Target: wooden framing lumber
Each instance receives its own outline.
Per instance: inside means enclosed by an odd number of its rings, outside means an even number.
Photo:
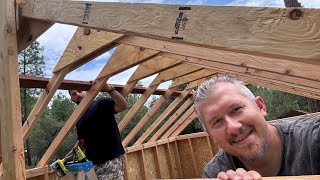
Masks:
[[[198,171],[197,161],[194,153],[194,149],[193,147],[192,140],[190,139],[188,139],[189,146],[189,150],[191,151],[189,151],[191,155],[193,164],[194,172],[195,170],[196,175],[200,175],[200,173]]]
[[[153,93],[156,89],[159,86],[157,85],[152,85],[154,86],[149,86],[142,96],[138,99],[132,107],[123,118],[119,123],[118,126],[120,132],[122,131],[129,122],[136,114],[139,110]]]
[[[147,179],[146,174],[146,167],[144,162],[145,162],[144,150],[142,150],[144,149],[140,150],[139,157],[139,162],[141,169],[141,178],[142,180],[146,180]]]
[[[50,78],[37,77],[31,76],[19,75],[20,88],[36,88],[45,89],[50,79]],[[88,91],[92,85],[90,81],[85,81],[67,80],[63,80],[58,89],[67,90],[77,89],[82,90]],[[135,86],[132,90],[127,93],[138,94],[142,94],[146,91],[146,87]],[[129,91],[126,87],[128,84],[124,86],[123,85],[111,84],[111,85],[115,87],[116,90],[120,92],[125,89],[127,89],[124,91]],[[163,95],[166,91],[166,89],[157,89],[154,93],[153,95]],[[180,95],[181,91],[174,91],[172,95],[176,96]],[[101,89],[101,92],[106,92],[106,88],[102,88],[104,89]]]
[[[156,141],[163,132],[167,130],[167,129],[181,114],[185,112],[185,110],[193,103],[193,99],[194,98],[190,97],[179,107],[179,109],[175,111],[175,112],[161,127],[149,140],[148,142]]]
[[[186,62],[196,65],[226,72],[238,73],[255,76],[257,79],[258,77],[267,78],[287,82],[298,85],[302,85],[308,87],[312,87],[318,89],[319,78],[314,76],[320,75],[317,70],[319,66],[310,65],[306,64],[281,60],[275,59],[271,60],[267,58],[258,57],[250,56],[239,54],[235,54],[231,56],[224,52],[225,57],[222,56],[223,51],[210,54],[212,56],[204,57],[202,58],[210,58],[208,59],[204,59],[197,57],[193,57],[168,53],[161,53],[161,56],[174,58],[175,59],[180,59]],[[249,62],[253,62],[254,66],[248,66]],[[208,53],[213,50],[208,49]],[[267,62],[271,61],[271,63],[264,63]],[[212,58],[213,55],[216,58]],[[248,62],[246,61],[248,57]],[[236,60],[239,59],[239,61]]]
[[[56,71],[54,72],[52,77],[47,85],[45,90],[38,99],[36,103],[28,117],[23,126],[23,139],[26,140],[31,132],[32,129],[41,116],[44,110],[48,104],[64,78],[69,71],[76,68],[85,63],[91,60],[96,56],[100,55],[104,51],[100,51],[101,49],[108,50],[114,47],[114,41],[120,37],[119,35],[115,36],[106,36],[109,38],[104,39],[103,43],[100,42],[101,46],[92,46],[91,43],[87,45],[86,41],[88,37],[93,37],[89,39],[94,43],[95,38],[94,34],[88,35],[83,34],[84,28],[78,28],[76,32],[70,41],[67,47],[59,61],[56,67]],[[80,45],[82,48],[78,48]],[[76,57],[78,59],[72,59]]]
[[[179,135],[181,131],[182,132],[196,117],[196,115],[194,111],[187,119],[187,120],[180,125],[170,136],[170,137],[174,137]]]
[[[125,138],[122,142],[123,146],[127,146],[128,144],[132,139],[138,132],[149,119],[171,95],[176,87],[180,85],[188,82],[197,80],[201,78],[203,78],[204,77],[199,75],[203,75],[205,76],[209,74],[210,75],[213,73],[208,73],[208,71],[206,70],[198,70],[200,71],[196,71],[193,73],[187,74],[181,77],[175,79],[174,81],[164,95],[160,97],[157,101],[145,115],[132,130]]]
[[[170,137],[171,134],[191,115],[191,113],[195,112],[194,111],[194,106],[192,105],[173,125],[162,135],[160,139],[164,139]]]
[[[161,178],[162,177],[161,174],[159,162],[159,156],[158,147],[156,146],[154,147],[153,148],[153,156],[155,160],[154,163],[155,163],[156,173],[157,178]]]
[[[60,59],[52,72],[56,72],[63,68],[83,59],[89,56],[92,56],[92,53],[98,51],[106,46],[108,46],[116,40],[124,36],[123,35],[114,33],[100,31],[82,28],[77,28],[77,29]],[[110,48],[106,49],[109,50]],[[93,59],[93,57],[90,58]]]
[[[159,72],[167,69],[177,65],[181,63],[181,61],[175,59],[158,56],[156,56],[145,62],[140,64],[136,70],[129,79],[128,82],[134,81],[135,80],[139,80],[157,73],[159,73]]]
[[[131,119],[135,116],[138,111],[144,104],[147,100],[153,93],[161,83],[174,78],[181,76],[190,72],[192,72],[199,69],[199,68],[193,66],[187,65],[179,65],[172,68],[163,71],[159,73],[156,77],[151,83],[147,90],[145,92],[133,106],[125,116],[120,122],[118,125],[119,131],[121,132]]]
[[[19,53],[26,48],[35,40],[41,35],[48,29],[53,25],[53,23],[40,21],[32,19],[29,19],[25,18],[24,20],[23,18],[19,26],[17,34],[18,42],[18,53]]]
[[[103,77],[107,75],[112,76],[123,71],[136,65],[140,63],[142,63],[148,60],[153,57],[159,53],[159,51],[157,51],[149,49],[142,49],[138,47],[125,45],[119,45],[107,63],[113,65],[111,66],[104,66],[109,68],[107,69],[100,74],[99,74],[97,78],[99,78]],[[109,74],[110,70],[114,74]],[[117,58],[112,58],[115,57]],[[129,64],[130,66],[127,65]]]
[[[134,36],[130,36],[120,40],[117,42],[121,43],[151,48],[164,52],[159,55],[169,57],[194,63],[195,64],[201,63],[205,67],[211,64],[215,63],[217,65],[215,67],[221,68],[222,65],[223,69],[229,67],[230,70],[235,71],[241,72],[247,74],[251,74],[263,77],[268,75],[268,77],[280,81],[284,81],[290,83],[299,85],[309,87],[319,88],[319,76],[314,76],[319,73],[319,65],[311,65],[295,62],[290,63],[290,61],[278,59],[273,59],[254,56],[238,53],[221,51],[212,49],[181,44],[177,44],[158,40],[153,40]],[[269,73],[274,71],[272,67],[280,63],[279,68],[275,68],[275,70],[279,69],[278,73]],[[286,65],[284,66],[295,67],[288,69],[281,64],[282,63]],[[167,53],[177,54],[183,56],[172,55]],[[231,67],[227,65],[232,64],[237,65]],[[241,58],[241,62],[234,61]],[[216,61],[221,61],[218,66]],[[300,67],[308,67],[302,70]],[[269,69],[260,69],[267,67]],[[229,64],[221,64],[224,62]],[[257,64],[254,66],[250,65],[252,64]],[[265,62],[274,62],[272,63],[267,63]],[[252,62],[251,64],[247,62]],[[302,77],[299,79],[298,77]]]
[[[174,67],[161,72],[154,80],[150,85],[151,86],[162,83],[163,82],[179,77],[196,71],[201,69],[201,67],[199,67],[192,65],[185,64],[181,64]]]
[[[163,39],[167,41],[174,41],[180,43],[189,43],[230,51],[235,51],[271,57],[277,57],[319,65],[318,59],[320,55],[315,51],[310,51],[310,49],[318,49],[318,43],[319,35],[316,29],[308,27],[309,25],[318,26],[318,18],[319,10],[306,8],[300,9],[269,8],[263,7],[224,7],[177,5],[145,4],[113,3],[105,2],[93,2],[71,1],[29,0],[28,2],[20,6],[22,16],[52,22],[58,22],[128,34],[134,34],[156,39]],[[292,17],[296,11],[299,11],[299,16]],[[99,21],[105,17],[108,17],[108,21]],[[306,43],[304,40],[312,41],[314,43]],[[291,46],[293,41],[296,46]]]
[[[189,84],[181,94],[181,95],[176,98],[167,108],[153,123],[146,131],[134,144],[135,145],[142,144],[145,139],[149,136],[158,125],[162,122],[164,118],[168,116],[174,108],[175,107],[182,101],[191,90],[193,88],[200,84],[204,79],[199,79],[201,80],[192,81],[194,82],[190,83]]]
[[[14,0],[2,0],[0,3],[0,80],[0,122],[1,146],[0,146],[2,154],[3,173],[1,178],[4,180],[8,179],[15,180],[23,180],[26,178],[25,173],[24,148],[23,143],[22,136],[20,100],[18,74],[18,61],[17,57],[18,49],[16,28],[17,30],[16,16],[15,9],[16,5]]]
[[[172,87],[174,88],[169,88],[164,95],[161,96],[156,102],[149,110],[141,119],[135,126],[131,131],[125,138],[122,142],[123,146],[126,147],[132,139],[139,131],[145,124],[154,114],[162,105],[172,94],[176,88],[177,87]]]

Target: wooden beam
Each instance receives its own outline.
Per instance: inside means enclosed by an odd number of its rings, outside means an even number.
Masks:
[[[133,46],[124,45],[120,44],[117,48],[110,59],[109,59],[107,63],[113,65],[111,66],[104,66],[109,69],[105,69],[101,74],[99,74],[97,78],[99,78],[103,77],[107,75],[112,76],[123,71],[136,65],[144,62],[155,56],[160,52],[158,51],[157,51],[149,49],[145,49]],[[110,75],[109,72],[114,72]],[[112,57],[116,57],[117,58],[112,58]]]
[[[102,49],[106,46],[111,46],[109,45],[115,41],[115,40],[120,38],[124,36],[121,34],[112,33],[108,32],[100,31],[90,29],[82,28],[79,27],[74,34],[63,54],[52,72],[56,72],[65,67],[75,63],[82,60],[82,59],[92,55],[92,53],[98,51]]]
[[[83,34],[84,28],[78,28],[76,32],[70,41],[67,47],[55,68],[56,70],[50,80],[46,86],[45,90],[38,99],[36,103],[28,117],[23,126],[23,139],[26,140],[31,132],[32,129],[41,116],[44,110],[48,104],[64,78],[69,71],[76,68],[81,65],[89,61],[94,57],[99,55],[104,52],[100,50],[112,49],[115,45],[113,42],[122,36],[106,36],[109,38],[105,38],[103,43],[100,43],[101,46],[91,45],[91,44],[97,42],[93,40],[97,39],[94,34],[88,35]],[[88,44],[86,40],[92,43]],[[89,37],[93,38],[88,40],[88,36]],[[79,49],[78,46],[83,47]]]
[[[165,152],[167,159],[168,166],[170,178],[174,178],[173,167],[173,165],[171,155],[171,151],[169,142],[167,142],[165,147],[163,148],[165,148]]]
[[[306,180],[304,179],[313,180],[318,180],[320,177],[320,175],[306,175],[302,176],[282,176],[268,177],[264,177],[261,179],[266,180]],[[198,178],[196,179],[169,179],[172,180],[207,180],[205,179]],[[214,179],[210,179],[213,180],[218,180],[220,179],[212,178]]]
[[[174,67],[161,72],[150,85],[150,86],[162,83],[163,82],[176,78],[190,73],[197,71],[201,69],[201,67],[194,66],[194,65],[185,64],[181,64]]]
[[[163,104],[172,94],[176,88],[177,87],[172,87],[174,88],[169,88],[156,102],[149,110],[141,119],[130,132],[125,138],[122,142],[123,146],[125,146],[126,147],[134,137],[145,124]]]
[[[183,176],[183,174],[181,164],[179,150],[178,146],[177,141],[174,141],[174,154],[176,155],[174,155],[178,171],[178,178],[182,178]]]
[[[135,116],[138,111],[144,104],[147,100],[153,93],[160,84],[161,83],[174,78],[181,76],[190,72],[192,72],[199,69],[199,68],[193,66],[187,65],[183,65],[183,64],[163,71],[159,73],[156,77],[151,83],[147,90],[145,92],[139,99],[132,107],[129,111],[123,118],[118,125],[119,131],[121,132],[131,119]]]
[[[50,79],[50,78],[37,77],[31,76],[19,75],[20,88],[36,88],[45,89]],[[88,91],[92,85],[89,81],[63,80],[58,88],[58,89],[65,90],[69,90],[76,89]],[[126,86],[129,84],[122,86],[124,85],[110,84],[115,87],[116,90],[120,92],[124,90],[134,94],[143,94],[146,90],[148,88],[133,85],[132,90],[128,90]],[[163,95],[166,91],[166,89],[157,89],[154,93],[153,95]],[[181,94],[181,91],[174,91],[172,95],[177,96]],[[104,89],[101,89],[101,92],[106,92],[106,88],[102,88]]]
[[[189,147],[189,151],[191,155],[193,163],[193,165],[196,176],[199,176],[200,174],[198,170],[197,161],[195,157],[194,150],[191,139],[188,139]]]
[[[193,99],[194,98],[190,97],[179,107],[179,109],[175,111],[175,112],[162,126],[149,140],[148,142],[156,141],[162,133],[166,131],[169,126],[180,116],[181,116],[181,114],[185,112],[185,110],[193,103]]]
[[[259,57],[238,53],[232,53],[223,51],[213,50],[208,48],[198,47],[187,45],[178,45],[174,43],[156,40],[152,40],[135,36],[131,36],[119,41],[119,43],[129,44],[132,45],[146,47],[162,51],[167,53],[161,53],[162,56],[169,57],[181,60],[189,61],[189,62],[193,60],[194,64],[200,63],[204,65],[216,64],[215,68],[216,67],[244,73],[256,75],[262,77],[267,77],[282,81],[288,82],[294,84],[298,84],[311,87],[318,88],[320,74],[319,76],[315,76],[315,74],[318,74],[319,65],[310,65],[302,63],[294,62],[290,63],[290,61],[278,59],[274,59]],[[238,66],[232,66],[232,68],[227,68],[229,64],[236,65]],[[292,68],[288,69],[281,64],[284,64]],[[274,68],[275,64],[279,64],[278,68]],[[172,55],[173,54],[183,55],[182,56]],[[266,67],[269,69],[262,69],[262,67]],[[264,62],[273,62],[269,64]],[[277,73],[270,73],[275,71],[275,69]],[[235,60],[240,59],[240,62]]]
[[[142,150],[144,149],[140,150],[139,157],[140,170],[141,170],[140,172],[141,176],[140,176],[142,180],[146,180],[147,178],[146,173],[145,158],[144,154],[144,150]]]
[[[181,43],[189,43],[228,51],[241,52],[269,57],[286,58],[286,59],[319,65],[319,53],[309,49],[318,49],[319,34],[316,28],[309,28],[318,26],[319,13],[319,9],[292,9],[257,7],[239,7],[175,5],[120,3],[104,2],[87,2],[66,0],[62,1],[38,0],[30,0],[21,6],[21,12],[22,16],[51,22],[59,22],[69,24],[128,34],[133,34],[150,38],[159,39]],[[108,17],[108,21],[100,21],[106,17]],[[300,16],[294,16],[298,10]]]
[[[129,79],[128,82],[134,81],[135,80],[139,80],[147,77],[160,72],[167,69],[177,65],[181,63],[181,61],[175,59],[157,56],[156,56],[145,62],[140,64],[136,70]]]
[[[153,123],[146,131],[134,144],[135,145],[142,144],[143,142],[153,131],[162,121],[162,120],[170,114],[174,107],[175,107],[181,102],[192,89],[193,88],[199,85],[204,79],[199,79],[201,80],[194,81],[187,86],[180,96],[175,99],[167,108]]]
[[[181,124],[170,136],[171,137],[175,137],[179,135],[192,121],[196,118],[196,116],[195,112],[191,114],[186,121]]]
[[[131,131],[125,138],[122,142],[123,146],[127,146],[132,139],[145,124],[161,106],[172,94],[173,93],[175,88],[180,85],[188,82],[197,80],[204,77],[201,75],[211,75],[211,73],[205,74],[208,72],[205,70],[200,70],[200,74],[199,71],[195,71],[194,73],[187,74],[181,77],[175,79],[174,81],[164,95],[160,97],[157,101],[144,116]]]
[[[320,79],[314,76],[320,75],[320,74],[317,70],[320,66],[314,66],[306,64],[300,63],[295,63],[281,62],[279,59],[277,62],[271,61],[271,63],[261,63],[260,66],[257,62],[255,67],[253,68],[246,65],[247,64],[246,59],[240,59],[243,58],[248,58],[246,57],[242,57],[239,53],[239,57],[233,56],[230,57],[226,56],[223,59],[222,55],[220,58],[225,62],[219,62],[215,60],[219,60],[218,57],[214,60],[210,59],[203,59],[186,56],[181,55],[177,55],[169,53],[162,53],[161,55],[163,56],[181,60],[188,63],[205,67],[216,70],[226,71],[243,74],[250,76],[250,75],[263,78],[266,78],[298,85],[319,89],[319,83]],[[260,61],[264,62],[263,60],[269,62],[269,60],[257,57],[256,57],[250,61]],[[237,60],[237,57],[241,61],[237,64],[228,64],[229,61],[233,62]]]
[[[192,105],[176,122],[172,125],[160,139],[165,139],[169,137],[170,137],[171,134],[186,120],[194,111],[194,106]]]
[[[2,0],[0,3],[0,80],[0,120],[1,146],[3,170],[2,179],[21,180],[26,179],[25,172],[24,147],[23,144],[22,136],[20,100],[18,73],[17,45],[16,22],[16,5],[14,0]]]
[[[55,23],[53,23],[40,21],[32,19],[22,18],[21,17],[19,28],[17,33],[18,39],[18,53],[19,53],[26,48],[41,35]]]
[[[160,178],[161,180],[162,176],[160,168],[159,156],[158,147],[159,146],[156,146],[158,145],[154,146],[153,151],[154,159],[155,159],[154,163],[155,161],[156,172],[157,178]]]
[[[122,131],[129,122],[136,114],[148,99],[153,93],[155,91],[159,84],[151,86],[149,86],[145,92],[135,103],[132,107],[123,118],[119,123],[118,126],[120,132]]]

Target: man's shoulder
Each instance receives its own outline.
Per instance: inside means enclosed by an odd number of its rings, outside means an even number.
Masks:
[[[280,129],[285,133],[290,133],[304,131],[309,129],[312,130],[320,127],[320,113],[314,113],[316,114],[311,114],[302,116],[292,117],[288,119],[283,120],[279,120],[278,122],[271,123],[279,129]]]
[[[234,164],[232,158],[232,156],[228,154],[223,150],[221,149],[207,164],[204,168],[204,172],[203,176],[206,178],[216,178],[219,172],[224,171],[231,169],[233,169]]]

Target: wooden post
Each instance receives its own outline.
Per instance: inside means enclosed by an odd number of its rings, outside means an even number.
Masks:
[[[0,3],[0,107],[1,137],[1,142],[3,170],[3,175],[2,179],[18,180],[22,180],[26,179],[25,170],[24,150],[22,136],[22,121],[21,117],[19,85],[18,68],[17,49],[16,16],[16,5],[14,0],[2,0]]]

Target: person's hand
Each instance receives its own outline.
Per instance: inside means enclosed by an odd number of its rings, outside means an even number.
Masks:
[[[217,177],[218,179],[227,180],[261,180],[262,178],[262,177],[258,172],[254,171],[247,171],[242,168],[239,168],[235,170],[237,171],[231,170],[227,170],[229,171],[223,172],[223,171],[219,173]]]

